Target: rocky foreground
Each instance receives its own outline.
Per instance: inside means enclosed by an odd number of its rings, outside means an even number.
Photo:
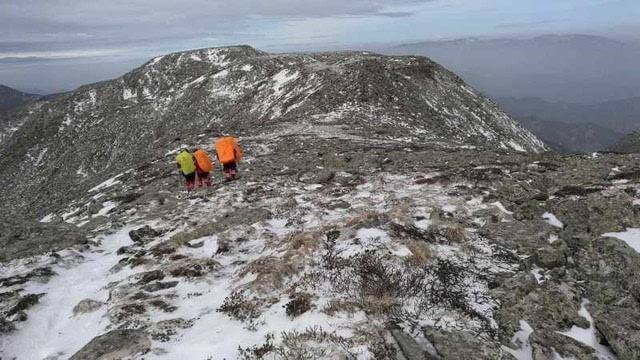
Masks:
[[[568,156],[481,151],[415,145],[411,142],[284,135],[280,137],[245,137],[240,140],[248,155],[239,180],[186,195],[172,163],[173,153],[106,178],[63,210],[44,216],[39,224],[9,223],[1,235],[0,302],[0,358],[5,359],[114,359],[119,358],[206,359],[640,359],[640,155]]]

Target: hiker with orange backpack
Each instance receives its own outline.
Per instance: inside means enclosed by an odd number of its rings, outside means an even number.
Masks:
[[[193,158],[196,168],[196,172],[198,180],[198,186],[201,187],[207,186],[211,186],[211,182],[210,173],[213,169],[213,165],[210,159],[208,154],[203,150],[199,148],[196,148],[193,154]]]
[[[224,180],[229,181],[235,179],[237,172],[237,165],[243,157],[242,152],[235,138],[227,136],[218,139],[215,143],[216,154],[218,161],[222,164]]]

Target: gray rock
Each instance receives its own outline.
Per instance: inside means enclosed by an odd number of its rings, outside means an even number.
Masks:
[[[595,326],[602,335],[613,350],[620,360],[635,360],[640,359],[640,306],[636,306],[636,308],[610,307],[604,311],[594,314]]]
[[[3,334],[11,332],[15,330],[15,325],[14,327],[13,323],[2,317],[0,317],[0,334]]]
[[[3,222],[0,234],[0,262],[61,250],[74,245],[85,244],[87,243],[86,235],[82,230],[73,225],[65,223],[14,222]]]
[[[415,360],[435,360],[439,357],[429,354],[426,349],[419,345],[410,335],[406,334],[403,330],[398,328],[388,330],[397,344],[403,356],[398,359]]]
[[[148,242],[161,235],[162,233],[150,227],[150,226],[146,225],[144,227],[130,231],[129,235],[132,241],[136,243],[144,243]]]
[[[102,302],[90,299],[82,299],[73,309],[73,315],[75,316],[88,313],[93,312],[97,310],[105,304]]]
[[[92,340],[70,358],[72,360],[112,360],[131,359],[138,358],[149,351],[151,347],[151,342],[147,333],[141,330],[131,330],[113,330],[97,337]]]
[[[467,359],[490,360],[499,358],[500,350],[492,347],[489,343],[485,342],[471,334],[457,331],[446,332],[441,330],[433,329],[425,329],[425,336],[433,345],[438,355],[442,359]]]

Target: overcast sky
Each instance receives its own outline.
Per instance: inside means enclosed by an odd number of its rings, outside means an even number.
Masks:
[[[364,47],[387,43],[468,37],[532,36],[545,33],[577,33],[600,34],[621,37],[631,37],[640,32],[640,0],[234,0],[230,1],[206,0],[0,0],[0,82],[26,89],[59,90],[117,75],[155,55],[186,49],[234,44],[249,44],[265,50],[284,51]]]

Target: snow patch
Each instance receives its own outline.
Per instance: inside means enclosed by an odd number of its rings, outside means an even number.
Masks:
[[[596,352],[598,359],[603,360],[612,360],[616,359],[615,355],[611,352],[609,348],[599,343],[597,337],[593,319],[586,307],[589,303],[588,299],[583,299],[579,313],[579,315],[587,319],[590,325],[589,328],[585,329],[574,325],[570,330],[563,332],[558,332],[558,333],[571,338],[581,343],[594,349]]]
[[[509,215],[513,215],[513,212],[507,210],[501,202],[497,201],[490,204],[496,207],[501,211]]]
[[[164,56],[161,56],[154,58],[149,65],[150,66],[152,66],[156,64],[163,59]]]
[[[89,193],[108,188],[119,183],[122,181],[118,180],[116,180],[125,174],[121,173],[107,180],[88,190]]]
[[[640,253],[640,228],[627,228],[626,232],[610,233],[606,233],[601,236],[606,237],[613,237],[619,239],[623,241],[637,252]]]
[[[45,148],[41,150],[38,156],[35,161],[34,166],[39,166],[42,164],[42,160],[43,160],[45,155],[48,150],[48,148]]]
[[[428,219],[423,219],[415,222],[414,225],[418,228],[422,230],[426,230],[432,225],[432,221]]]
[[[267,221],[267,222],[269,226],[268,228],[270,231],[278,236],[283,236],[288,234],[292,232],[292,229],[287,227],[288,220],[286,219],[271,219]]]
[[[383,230],[375,228],[362,228],[357,231],[356,236],[355,243],[347,242],[349,243],[341,243],[336,245],[336,249],[342,258],[347,258],[364,253],[368,250],[376,250],[389,244],[391,240],[388,234]]]
[[[545,212],[542,216],[543,219],[549,224],[555,227],[562,228],[564,228],[564,224],[553,214],[548,212]]]
[[[279,72],[273,76],[273,82],[274,80],[273,89],[277,95],[283,94],[282,87],[291,81],[296,79],[299,75],[299,71],[292,72],[286,69]]]
[[[519,349],[515,350],[505,346],[502,346],[502,349],[506,351],[512,355],[518,360],[533,360],[532,347],[529,341],[529,337],[534,331],[532,327],[524,320],[520,320],[520,330],[515,333],[511,341],[515,345],[519,347]]]
[[[133,228],[126,228],[116,234],[107,236],[102,240],[103,246],[102,251],[90,251],[82,254],[83,259],[74,263],[75,260],[57,265],[53,269],[58,275],[53,277],[48,283],[31,282],[26,285],[25,292],[32,293],[45,293],[37,305],[30,309],[27,321],[21,323],[19,331],[0,338],[0,347],[3,357],[25,359],[68,358],[96,336],[104,332],[111,324],[106,315],[105,306],[94,312],[74,317],[72,310],[82,299],[89,298],[99,301],[106,301],[110,295],[104,284],[124,278],[130,274],[130,270],[124,270],[114,274],[109,271],[118,260],[116,250],[122,246],[132,244],[127,232]],[[65,252],[69,256],[80,259],[80,254]],[[32,342],[37,338],[37,346]]]
[[[541,268],[534,264],[532,267],[531,273],[535,278],[538,284],[542,284],[545,280],[545,277],[543,273],[544,271],[545,270]]]
[[[137,97],[137,93],[128,88],[124,88],[123,91],[123,99],[126,100],[128,100]]]
[[[76,174],[84,178],[88,177],[88,175],[87,173],[82,166],[77,169]]]
[[[55,214],[51,213],[45,216],[41,219],[40,218],[39,222],[44,223],[50,223],[53,219],[55,216]]]
[[[525,148],[521,146],[521,145],[517,143],[512,140],[509,140],[507,144],[512,148],[517,151],[520,152],[526,152]]]
[[[110,211],[118,206],[118,202],[109,201],[107,201],[102,204],[102,209],[97,212],[97,213],[93,215],[93,217],[102,216],[106,216]]]

